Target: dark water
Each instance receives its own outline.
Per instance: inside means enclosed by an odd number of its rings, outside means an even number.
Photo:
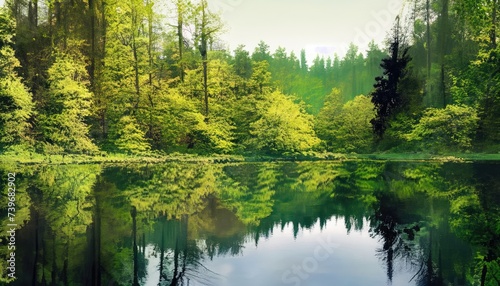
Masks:
[[[108,167],[93,165],[9,167],[0,166],[2,182],[7,190],[7,172],[16,172],[15,251],[15,280],[10,285],[345,285],[500,285],[500,257],[500,163],[473,163],[319,162],[294,163],[234,164],[228,165],[194,164],[137,165]],[[6,260],[10,256],[7,211],[8,198],[5,190],[1,201],[2,241],[0,246],[2,280],[10,273]]]

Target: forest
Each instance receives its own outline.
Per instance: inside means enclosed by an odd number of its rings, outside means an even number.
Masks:
[[[351,44],[345,56],[317,57],[309,64],[304,50],[298,55],[281,46],[274,51],[262,40],[252,52],[241,45],[230,52],[220,38],[226,28],[220,14],[210,10],[207,0],[167,0],[167,9],[160,13],[154,0],[107,1],[99,0],[45,1],[29,0],[7,0],[0,13],[0,154],[98,154],[119,153],[136,155],[182,153],[205,154],[263,154],[277,156],[291,154],[313,154],[322,152],[367,154],[380,152],[449,154],[462,153],[498,153],[500,149],[500,62],[497,31],[500,23],[497,14],[500,4],[495,0],[407,0],[410,12],[396,18],[384,46],[371,42],[366,52]]]

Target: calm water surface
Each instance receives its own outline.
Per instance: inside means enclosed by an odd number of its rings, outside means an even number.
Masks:
[[[94,165],[42,166],[16,167],[0,166],[1,178],[7,178],[7,172],[16,172],[16,279],[8,285],[239,285],[499,285],[500,277],[500,178],[500,163],[318,162],[298,163],[220,164],[183,164],[103,166]],[[2,212],[2,234],[7,233],[7,197],[3,196],[0,208]],[[2,277],[6,277],[7,237],[3,237],[0,249],[2,257]]]

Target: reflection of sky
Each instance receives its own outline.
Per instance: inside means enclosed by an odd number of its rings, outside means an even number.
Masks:
[[[245,242],[241,256],[224,255],[211,260],[202,261],[202,265],[218,275],[212,275],[211,284],[220,286],[291,285],[306,285],[310,286],[321,285],[387,285],[386,267],[376,256],[376,249],[382,245],[378,240],[370,237],[366,226],[362,231],[351,231],[348,235],[342,219],[328,221],[324,229],[320,230],[319,222],[310,229],[302,229],[294,240],[293,227],[290,223],[282,231],[280,226],[276,226],[273,230],[273,234],[268,239],[262,238],[256,247],[254,241]],[[306,279],[298,280],[300,284],[295,283],[294,277],[299,277],[291,272],[294,265],[302,265],[306,260],[306,267],[314,267],[311,261],[315,255],[316,249],[320,249],[317,268],[310,273],[304,271],[303,275],[309,275]],[[148,281],[145,285],[157,285],[159,257],[148,257]],[[392,285],[408,285],[412,275],[404,270],[398,271],[397,266]],[[328,244],[332,246],[331,253],[325,252],[322,245]],[[192,278],[189,285],[193,286],[204,285]],[[289,283],[281,279],[286,272]],[[151,253],[151,247],[146,247],[146,253]],[[369,225],[366,220],[364,226]],[[318,241],[322,240],[323,244]]]
[[[159,255],[150,255],[155,252],[154,249],[154,245],[150,244],[148,244],[145,249],[145,251],[147,259],[147,264],[146,268],[147,274],[146,280],[144,285],[147,286],[156,286],[158,285],[159,277],[158,264],[159,266],[160,260]]]

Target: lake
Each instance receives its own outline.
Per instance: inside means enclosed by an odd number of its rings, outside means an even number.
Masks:
[[[15,224],[15,280],[11,285],[266,285],[499,285],[500,277],[500,162],[443,163],[361,161],[341,162],[304,162],[215,164],[203,163],[173,163],[142,165],[38,165],[18,167],[0,166],[0,172],[6,191],[8,172],[16,172],[15,220],[8,220],[8,198],[5,191],[1,201],[2,221],[2,277],[6,278],[8,271],[10,224]]]

